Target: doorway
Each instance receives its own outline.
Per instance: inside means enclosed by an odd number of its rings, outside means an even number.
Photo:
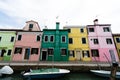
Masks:
[[[116,62],[116,60],[114,50],[109,50],[112,62]]]
[[[76,58],[77,60],[81,60],[82,56],[81,52],[80,51],[76,51]]]
[[[42,51],[42,61],[46,61],[47,59],[47,51]]]
[[[25,54],[24,59],[27,59],[28,61],[30,54],[30,48],[26,48],[25,50]]]

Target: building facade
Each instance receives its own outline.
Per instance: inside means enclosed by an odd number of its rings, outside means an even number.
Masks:
[[[14,47],[14,51],[12,60],[15,61],[39,61],[40,51],[41,43],[41,39],[42,33],[39,26],[37,22],[30,20],[32,21],[27,21],[25,27],[24,26],[23,30],[19,31],[17,31],[16,35],[17,33],[16,41]]]
[[[116,47],[119,59],[120,61],[120,34],[113,34],[113,37]]]
[[[10,61],[11,59],[14,46],[16,35],[16,31],[11,30],[7,29],[0,29],[0,61]]]
[[[94,19],[94,24],[92,25],[87,25],[88,31],[88,33],[89,45],[92,58],[92,61],[106,61],[104,62],[113,61],[117,61],[119,60],[118,57],[114,42],[112,36],[112,32],[110,26],[112,25],[108,24],[98,24],[98,19],[96,19],[95,21]]]
[[[68,33],[69,41],[68,45],[69,43],[68,48],[69,52],[70,56],[69,55],[69,60],[73,60],[84,61],[91,61],[91,56],[89,52],[88,38],[87,34],[87,30],[85,26],[65,26],[64,29],[68,29]]]
[[[68,61],[68,55],[69,57],[68,52],[68,31],[67,30],[59,29],[59,27],[60,23],[58,22],[56,22],[56,29],[43,29],[42,43],[41,50],[40,60],[45,61]]]

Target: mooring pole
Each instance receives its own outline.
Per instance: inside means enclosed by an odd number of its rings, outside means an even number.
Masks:
[[[117,62],[113,62],[112,65],[110,77],[110,80],[115,80],[116,78],[116,74],[118,66],[118,63]]]

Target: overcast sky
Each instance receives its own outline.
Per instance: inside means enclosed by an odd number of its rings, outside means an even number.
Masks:
[[[17,28],[21,29],[25,26],[25,22],[29,20],[33,20],[38,22],[41,28],[42,29],[43,29],[45,25],[49,28],[55,28],[56,17],[59,16],[60,26],[60,28],[63,28],[63,26],[68,25],[88,25],[93,24],[93,20],[98,17],[100,25],[101,24],[111,24],[112,32],[115,33],[120,33],[120,0],[0,0],[0,28]]]

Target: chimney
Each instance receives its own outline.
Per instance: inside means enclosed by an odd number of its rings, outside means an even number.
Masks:
[[[58,31],[60,23],[58,22],[56,22],[56,28]]]
[[[98,24],[98,19],[96,19],[93,21],[95,26],[96,25]]]

